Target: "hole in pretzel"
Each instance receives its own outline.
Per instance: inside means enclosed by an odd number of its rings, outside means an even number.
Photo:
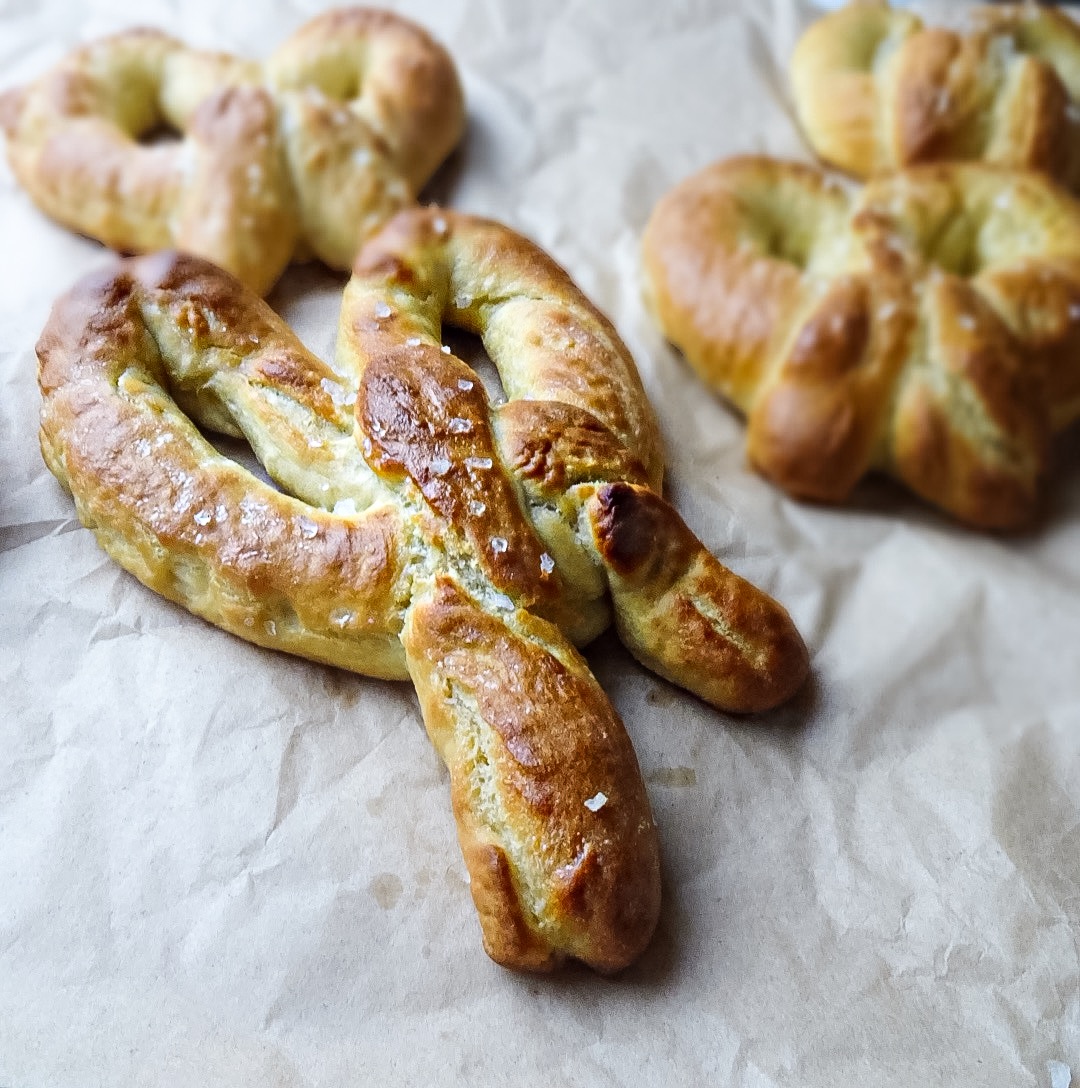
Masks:
[[[497,369],[487,353],[480,337],[450,326],[444,326],[442,335],[444,343],[449,346],[454,355],[472,368],[483,385],[492,406],[506,403],[507,396]]]
[[[235,462],[266,484],[278,491],[282,491],[279,485],[272,479],[256,456],[250,445],[245,439],[235,438],[210,431],[200,427],[200,432],[219,454]]]
[[[149,147],[171,146],[177,144],[184,139],[184,133],[163,119],[159,118],[147,129],[135,136],[136,141],[140,146]]]

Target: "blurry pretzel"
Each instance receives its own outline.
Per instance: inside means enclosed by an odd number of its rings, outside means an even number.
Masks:
[[[363,238],[410,202],[459,139],[465,121],[462,94],[451,58],[423,29],[398,16],[374,9],[348,8],[322,14],[299,29],[264,64],[193,50],[155,30],[132,30],[79,47],[35,83],[0,98],[0,126],[6,131],[11,168],[37,204],[53,218],[120,251],[141,253],[174,246],[212,260],[264,295],[294,255],[315,255],[333,268],[348,269]],[[143,144],[138,141],[168,127],[180,131],[180,140]]]
[[[675,188],[655,208],[644,238],[644,260],[653,306],[665,333],[706,380],[747,414],[749,459],[766,475],[797,496],[839,502],[868,469],[887,470],[925,498],[973,525],[995,529],[1020,525],[1032,518],[1052,434],[1080,416],[1080,204],[1041,175],[972,164],[910,168],[851,194],[815,168],[761,158],[738,158],[713,165]]]
[[[656,832],[634,754],[621,721],[572,644],[591,640],[613,617],[623,640],[643,663],[719,706],[741,711],[770,707],[794,693],[806,672],[806,650],[782,607],[722,567],[659,495],[661,464],[657,430],[632,360],[614,330],[545,254],[504,227],[449,212],[403,212],[363,248],[344,297],[335,365],[314,359],[269,308],[227,275],[192,257],[165,255],[132,259],[84,281],[57,304],[39,344],[43,455],[106,550],[146,585],[245,639],[372,675],[414,680],[429,734],[450,771],[454,810],[487,950],[498,962],[542,970],[570,956],[607,971],[626,965],[643,949],[655,924],[660,899]],[[494,407],[475,372],[440,343],[443,321],[480,334],[509,399]],[[216,453],[181,410],[206,427],[245,436],[284,495]]]
[[[967,26],[963,31],[926,27],[916,15],[878,2],[856,2],[813,23],[797,45],[790,67],[798,115],[811,147],[825,160],[860,177],[919,163],[950,160],[982,160],[1004,166],[1041,169],[1072,188],[1080,187],[1080,28],[1063,13],[1029,4],[965,8]]]

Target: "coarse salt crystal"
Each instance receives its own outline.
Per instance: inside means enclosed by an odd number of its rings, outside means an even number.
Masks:
[[[540,555],[540,565],[541,571],[545,574],[551,574],[555,567],[555,563],[553,559],[548,553],[545,552]]]
[[[594,796],[585,800],[584,806],[594,813],[600,810],[608,802],[608,797],[602,791],[598,791]]]
[[[383,301],[379,301],[374,308],[374,313],[377,318],[382,319],[390,317],[392,313],[391,307]]]
[[[968,314],[962,314],[957,319],[958,324],[962,327],[967,329],[972,330],[976,327],[976,323],[973,317]]]
[[[1050,1079],[1050,1088],[1070,1088],[1072,1081],[1072,1072],[1070,1066],[1063,1062],[1055,1060],[1047,1060],[1047,1069]]]
[[[344,609],[336,609],[330,615],[331,622],[336,626],[343,629],[351,623],[355,618],[355,612]]]
[[[411,347],[418,347],[421,343],[421,338],[416,336],[408,338],[405,342],[407,344],[405,345]]]
[[[508,543],[506,539],[501,537],[493,537],[490,542],[493,551],[497,554],[501,554],[506,552],[508,548]]]
[[[514,603],[510,597],[504,594],[496,592],[491,597],[492,602],[496,608],[505,611],[514,611],[515,607]]]
[[[468,504],[468,509],[471,514],[478,517],[483,515],[486,511],[486,505],[484,502],[476,500],[471,500]]]
[[[443,344],[441,348],[442,353],[447,355],[451,354],[451,348],[447,345]]]
[[[339,516],[353,516],[357,514],[357,507],[354,499],[350,498],[345,498],[337,501],[333,507],[332,514]]]
[[[457,382],[459,390],[466,392],[471,391],[474,386],[474,382],[468,379],[463,378],[459,378]]]
[[[485,457],[469,457],[464,460],[467,468],[479,470],[490,470],[493,466],[493,462],[491,458]]]
[[[318,524],[313,520],[305,516],[297,517],[296,523],[302,536],[308,539],[314,538],[318,533]]]
[[[436,457],[431,460],[431,468],[434,474],[439,476],[443,476],[451,469],[451,462],[447,459],[443,457]]]
[[[212,519],[211,511],[203,509],[196,512],[193,516],[195,523],[201,526],[206,526]]]
[[[432,222],[432,227],[436,234],[441,235],[447,233],[447,221],[441,216],[436,216]]]
[[[456,434],[463,434],[471,431],[473,425],[468,419],[460,417],[454,417],[449,422],[449,432]]]

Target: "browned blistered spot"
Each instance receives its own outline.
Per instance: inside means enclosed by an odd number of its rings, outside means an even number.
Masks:
[[[542,497],[556,497],[575,484],[600,480],[623,480],[645,483],[647,479],[644,467],[619,439],[590,412],[558,401],[518,401],[503,404],[496,412],[500,446],[509,465],[528,490]]]
[[[669,532],[667,523],[672,512],[662,500],[653,501],[653,494],[622,481],[600,487],[594,497],[594,524],[598,546],[605,561],[623,578],[638,578],[659,568],[683,570],[689,557],[681,537]]]

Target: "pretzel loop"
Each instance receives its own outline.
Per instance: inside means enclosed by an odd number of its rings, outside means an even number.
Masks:
[[[631,360],[614,330],[547,257],[504,227],[429,209],[400,214],[363,248],[344,298],[334,367],[311,356],[271,310],[223,273],[194,257],[144,257],[77,286],[56,308],[39,345],[43,452],[106,550],[147,584],[242,638],[376,675],[413,679],[430,736],[449,770],[455,817],[488,952],[510,966],[542,970],[571,955],[605,971],[624,966],[642,950],[656,922],[659,894],[656,834],[643,783],[623,724],[572,644],[593,638],[614,615],[627,644],[646,664],[719,705],[740,711],[771,706],[790,695],[806,674],[806,652],[784,609],[719,565],[653,488],[662,472],[656,426]],[[477,373],[440,344],[443,319],[480,334],[510,399],[493,407]],[[190,420],[245,436],[284,495],[214,451]]]
[[[292,256],[316,256],[334,268],[349,268],[360,242],[395,212],[410,203],[459,138],[465,121],[461,91],[450,56],[418,26],[387,12],[354,8],[325,13],[304,25],[263,64],[192,50],[158,31],[135,30],[97,41],[73,52],[36,83],[0,98],[0,124],[6,132],[9,159],[17,177],[46,214],[123,252],[145,252],[175,246],[217,262],[260,293],[268,292]],[[175,130],[178,139],[154,143],[139,142],[163,128]]]

